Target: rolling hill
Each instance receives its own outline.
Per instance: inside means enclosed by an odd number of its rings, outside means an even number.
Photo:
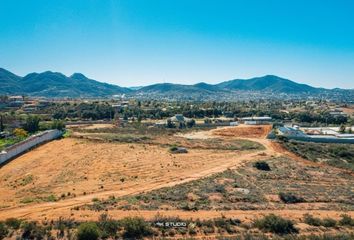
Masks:
[[[227,81],[216,85],[220,88],[224,89],[233,90],[238,90],[259,91],[266,91],[280,93],[309,93],[318,92],[320,89],[312,87],[308,85],[304,84],[300,84],[287,79],[272,75],[265,75],[267,76],[253,78],[249,79],[239,79]]]
[[[181,93],[187,93],[191,92],[204,94],[219,92],[242,91],[259,91],[277,93],[295,94],[300,93],[316,93],[322,90],[322,89],[309,86],[305,84],[300,84],[287,79],[272,75],[266,75],[266,76],[249,79],[237,79],[223,82],[214,85],[205,83],[204,82],[191,85],[186,85],[166,83],[152,85],[141,88],[138,92],[143,93],[148,93],[163,94],[180,92]]]
[[[198,92],[199,93],[210,93],[221,90],[217,86],[204,83],[200,83],[193,85],[171,84],[173,83],[162,83],[160,84],[156,84],[143,87],[138,90],[139,93],[185,93],[185,94]]]

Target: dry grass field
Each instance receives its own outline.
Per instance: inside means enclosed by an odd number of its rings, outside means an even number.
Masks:
[[[236,217],[246,224],[251,224],[253,220],[272,213],[294,220],[303,233],[311,232],[304,222],[304,214],[309,213],[322,218],[328,217],[339,220],[344,213],[354,217],[354,175],[348,171],[321,163],[309,161],[289,151],[278,143],[269,141],[265,138],[271,126],[248,126],[228,127],[201,131],[167,130],[148,128],[117,128],[106,126],[75,126],[71,131],[71,136],[45,144],[15,159],[0,168],[0,220],[12,217],[36,220],[55,220],[61,217],[77,220],[97,220],[104,212],[115,218],[119,219],[129,216],[139,216],[152,220],[159,213],[167,217],[178,217],[182,219],[213,219],[223,217],[232,219]],[[169,150],[175,146],[187,148],[188,153],[174,154]],[[270,167],[269,171],[263,171],[254,166],[256,162],[265,162]],[[350,228],[343,228],[337,232],[351,232]]]
[[[96,201],[85,208],[93,210],[111,210],[115,209],[126,210],[184,210],[188,211],[209,210],[218,210],[222,211],[233,210],[321,210],[354,211],[353,196],[354,176],[350,174],[341,172],[341,170],[329,167],[323,167],[305,166],[286,157],[270,158],[265,161],[270,167],[270,171],[262,171],[253,166],[251,161],[236,169],[232,169],[193,181],[175,186],[158,189],[145,194],[101,201]],[[282,196],[294,196],[293,202],[282,199]]]
[[[19,217],[43,214],[37,209],[48,208],[49,210],[41,216],[51,215],[51,208],[65,208],[90,202],[94,198],[100,198],[112,195],[122,196],[129,194],[138,193],[166,186],[171,186],[203,177],[237,166],[250,159],[265,159],[268,153],[262,145],[248,140],[224,140],[219,138],[202,140],[188,139],[171,135],[160,135],[150,136],[148,141],[133,143],[127,143],[127,138],[117,140],[113,137],[122,137],[122,134],[106,133],[112,135],[114,140],[106,138],[104,127],[103,133],[87,133],[92,135],[83,137],[84,133],[76,133],[80,136],[66,138],[48,143],[33,150],[13,160],[1,168],[0,175],[0,204],[0,217],[10,215],[19,210]],[[177,145],[187,147],[189,152],[185,154],[172,154],[169,150],[169,145]],[[96,134],[94,139],[89,137]],[[132,136],[142,135],[140,133]],[[104,136],[96,137],[100,134]]]

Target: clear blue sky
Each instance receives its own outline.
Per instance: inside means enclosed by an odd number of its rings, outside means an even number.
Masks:
[[[246,78],[269,74],[273,74],[316,86],[354,88],[354,1],[348,0],[221,0],[81,0],[0,0],[0,66],[20,75],[49,70],[61,72],[69,76],[74,72],[81,72],[91,78],[124,86],[136,86],[162,82],[167,82],[191,84],[202,81],[212,83],[237,78]]]

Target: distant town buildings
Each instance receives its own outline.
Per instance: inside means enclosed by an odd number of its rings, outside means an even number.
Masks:
[[[340,109],[331,109],[329,113],[331,116],[336,117],[347,117],[347,114],[345,113]]]
[[[241,118],[241,122],[242,122],[247,125],[255,125],[270,124],[272,122],[272,118],[267,116],[262,116],[264,117],[247,117]]]

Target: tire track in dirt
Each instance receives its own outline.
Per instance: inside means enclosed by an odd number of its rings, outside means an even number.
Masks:
[[[29,204],[24,206],[7,208],[0,210],[0,219],[5,219],[9,217],[25,218],[30,219],[39,219],[45,217],[56,216],[57,218],[60,216],[71,216],[72,212],[71,208],[84,205],[85,204],[91,203],[93,198],[106,198],[112,195],[119,197],[137,194],[165,187],[170,187],[205,177],[224,171],[224,170],[236,168],[250,159],[264,159],[269,156],[260,155],[258,150],[257,152],[241,153],[237,156],[236,161],[230,161],[198,172],[198,171],[186,174],[182,173],[179,177],[175,176],[167,176],[167,178],[162,176],[154,181],[147,182],[143,184],[137,184],[132,186],[128,186],[121,190],[115,190],[98,192],[56,202],[47,203]]]

